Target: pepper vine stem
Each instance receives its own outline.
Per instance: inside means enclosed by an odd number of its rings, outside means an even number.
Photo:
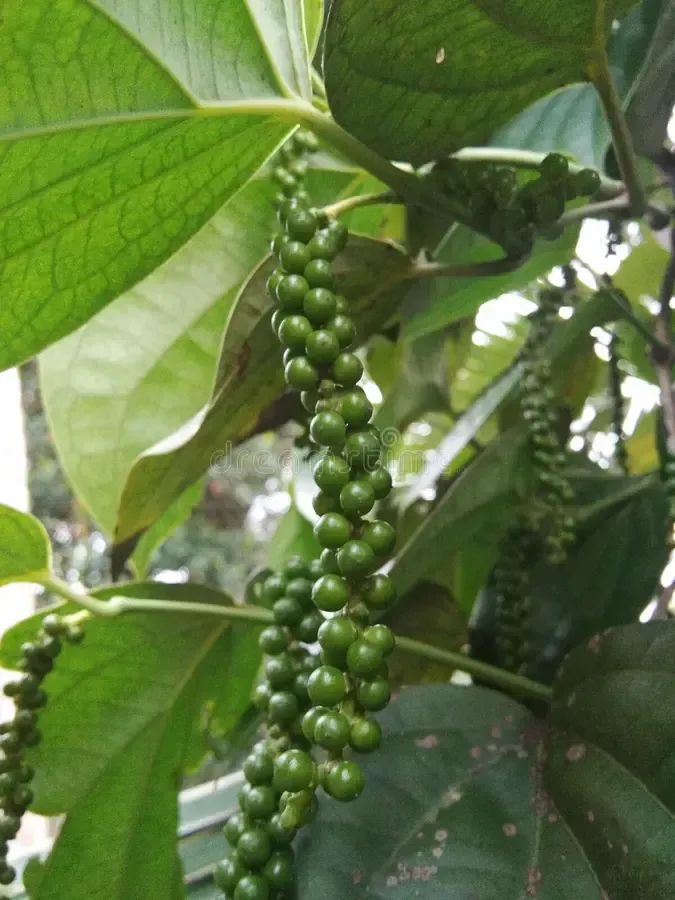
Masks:
[[[108,601],[99,600],[89,595],[75,592],[64,582],[54,576],[45,576],[40,582],[45,589],[97,616],[112,618],[131,613],[166,613],[203,615],[256,624],[271,624],[274,620],[270,610],[253,606],[225,606],[179,601],[146,600],[117,596]],[[550,700],[551,689],[535,681],[468,657],[463,654],[438,648],[410,638],[397,637],[397,647],[404,652],[434,661],[443,663],[516,694]]]
[[[386,191],[384,192],[363,194],[349,197],[323,208],[323,212],[331,218],[336,218],[357,208],[373,205],[383,205],[400,203],[401,201],[393,191]]]
[[[661,401],[665,429],[667,437],[667,446],[669,455],[675,455],[675,397],[673,391],[673,343],[671,302],[675,287],[675,223],[671,229],[671,254],[662,279],[659,301],[659,310],[655,325],[655,335],[665,350],[653,352],[653,358],[661,394]]]

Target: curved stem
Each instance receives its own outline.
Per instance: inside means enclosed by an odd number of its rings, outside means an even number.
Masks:
[[[399,202],[395,193],[391,191],[376,193],[371,193],[353,196],[337,202],[323,208],[323,212],[329,216],[335,218],[357,208],[372,205],[376,205],[393,204]]]
[[[466,147],[452,155],[457,159],[469,162],[491,162],[516,168],[535,169],[539,167],[542,161],[548,155],[544,153],[506,148],[478,147]],[[626,187],[622,182],[607,177],[598,172],[601,178],[601,185],[599,193],[605,200],[625,193]],[[586,167],[569,161],[569,172],[577,173]]]
[[[220,606],[191,602],[146,600],[117,596],[108,601],[102,601],[85,594],[76,593],[64,582],[53,576],[40,581],[45,588],[91,613],[105,617],[114,617],[131,613],[165,612],[213,616],[235,621],[244,621],[253,624],[271,624],[274,620],[271,610],[252,606]],[[413,639],[397,637],[397,647],[403,651],[428,659],[444,663],[452,667],[519,694],[546,699],[550,699],[550,688],[523,677],[468,657],[463,654],[444,650]]]
[[[500,259],[477,263],[455,264],[447,264],[435,262],[419,262],[411,268],[405,277],[412,279],[446,277],[472,277],[493,276],[508,273],[518,268],[525,263],[530,253],[517,257],[504,257]]]
[[[416,640],[397,636],[396,645],[399,649],[430,660],[444,663],[468,674],[490,682],[496,686],[505,688],[514,693],[543,699],[550,700],[552,692],[549,687],[524,677],[469,657],[463,654],[440,649]]]

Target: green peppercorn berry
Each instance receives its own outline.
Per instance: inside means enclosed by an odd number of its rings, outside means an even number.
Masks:
[[[362,540],[349,540],[341,546],[337,553],[338,564],[342,575],[348,578],[360,578],[370,573],[375,566],[375,556],[371,547]]]
[[[372,509],[375,502],[374,493],[372,489],[366,482],[358,481],[349,482],[340,492],[340,504],[343,512],[346,517],[352,519],[358,519],[368,513]]]
[[[335,315],[336,309],[336,299],[334,294],[330,291],[323,288],[315,288],[307,291],[303,297],[303,310],[308,319],[316,326],[323,325],[332,320]]]
[[[357,469],[362,469],[370,472],[378,466],[381,454],[381,447],[380,442],[374,433],[369,430],[353,432],[347,438],[344,445],[344,455],[349,465]]]
[[[333,377],[336,382],[346,388],[355,386],[360,380],[363,375],[363,366],[359,359],[355,354],[348,352],[343,352],[334,360],[331,372]]]
[[[258,644],[263,653],[273,656],[283,653],[287,648],[289,640],[287,633],[283,628],[277,625],[270,625],[263,630],[260,635],[258,640]]]
[[[267,831],[270,837],[272,844],[277,847],[283,847],[292,843],[297,833],[297,829],[293,828],[288,828],[283,825],[281,815],[277,813],[270,818],[267,824]]]
[[[266,831],[263,827],[255,825],[243,832],[237,843],[237,853],[245,865],[256,868],[262,866],[269,859],[271,852],[271,845],[269,837]]]
[[[297,208],[291,211],[287,217],[286,222],[286,229],[291,240],[306,243],[310,241],[315,234],[317,227],[317,222],[313,213],[307,209]]]
[[[275,813],[277,806],[277,795],[275,790],[269,785],[259,785],[251,787],[246,796],[244,805],[246,814],[253,820],[268,819]]]
[[[392,489],[393,484],[391,476],[388,470],[383,466],[378,466],[368,471],[360,474],[359,478],[367,482],[372,488],[374,492],[376,500],[381,500],[386,498]]]
[[[326,410],[316,414],[312,419],[310,423],[310,433],[313,440],[320,445],[333,448],[339,448],[344,444],[346,433],[346,425],[344,419],[337,412]]]
[[[388,655],[395,649],[395,636],[392,630],[387,626],[383,624],[376,624],[368,627],[364,630],[362,638],[377,647],[384,656]]]
[[[319,558],[316,558],[311,561],[309,565],[310,572],[310,576],[314,581],[321,577],[324,573],[321,562]]]
[[[274,786],[279,791],[297,792],[310,788],[315,781],[316,775],[316,766],[311,756],[306,752],[296,749],[290,749],[281,754],[275,761],[274,772]]]
[[[312,259],[320,259],[328,261],[332,261],[339,254],[340,250],[334,237],[328,229],[322,229],[315,234],[309,242],[308,247],[309,252]]]
[[[275,689],[280,689],[285,688],[291,684],[294,678],[295,673],[292,661],[288,654],[283,654],[278,656],[272,657],[265,662],[265,676],[270,685]]]
[[[316,610],[306,614],[300,621],[294,630],[298,640],[307,643],[312,643],[317,640],[318,630],[324,621],[324,617]]]
[[[572,179],[574,188],[578,196],[590,196],[596,193],[600,187],[601,181],[599,174],[595,170],[586,168],[578,172]]]
[[[321,491],[313,497],[312,502],[313,508],[317,515],[321,517],[330,513],[339,513],[341,510],[339,499],[338,497],[330,496]]]
[[[278,216],[279,220],[284,227],[288,217],[292,211],[299,209],[308,209],[310,205],[311,201],[306,192],[300,190],[294,195],[289,197],[285,197],[278,211]]]
[[[292,883],[294,876],[294,858],[292,850],[287,849],[282,851],[276,851],[271,855],[264,868],[263,873],[271,887],[277,890],[282,890],[288,887]]]
[[[22,749],[22,740],[15,732],[11,732],[0,735],[0,749],[8,756],[13,755]],[[25,736],[23,740],[25,741]]]
[[[319,373],[313,364],[304,356],[300,356],[291,360],[285,367],[284,372],[286,383],[291,387],[297,390],[304,391],[310,391],[316,388],[319,381]]]
[[[247,871],[240,859],[235,853],[218,863],[214,872],[214,881],[217,887],[225,893],[229,895],[233,892],[241,879],[246,876]]]
[[[15,880],[16,876],[16,870],[12,867],[5,864],[0,869],[0,884],[7,886],[11,884]]]
[[[345,660],[348,648],[358,639],[358,629],[350,617],[336,617],[324,621],[319,630],[318,635],[319,644],[326,653],[339,660]]]
[[[38,746],[42,739],[42,733],[36,728],[26,732],[23,736],[23,744],[25,748],[32,748]]]
[[[233,900],[269,900],[269,885],[265,877],[261,875],[251,874],[247,874],[238,883],[234,891]]]
[[[308,170],[308,165],[305,159],[300,158],[296,158],[288,163],[288,171],[300,182],[306,177]]]
[[[313,704],[331,707],[336,705],[342,701],[346,694],[346,685],[344,675],[340,670],[332,666],[322,665],[311,673],[308,684],[310,698]]]
[[[283,276],[276,289],[276,294],[279,305],[282,310],[289,312],[298,312],[302,311],[304,298],[309,290],[309,285],[302,275],[294,274]]]
[[[380,725],[374,720],[364,717],[353,720],[351,727],[350,744],[352,748],[358,752],[366,753],[375,751],[379,747],[381,742],[382,732]]]
[[[562,181],[567,177],[569,170],[568,160],[562,154],[556,153],[549,153],[542,161],[539,168],[542,177],[550,182],[556,183]]]
[[[303,606],[297,599],[289,597],[283,597],[274,603],[272,611],[274,618],[276,624],[291,627],[291,628],[298,624],[303,615]]]
[[[341,349],[347,349],[353,344],[356,338],[356,330],[352,319],[344,314],[336,314],[327,324],[327,328],[335,333],[338,339]]]
[[[315,482],[322,492],[331,496],[338,496],[343,487],[349,482],[350,469],[346,461],[338,456],[328,453],[318,461],[313,470],[313,476]]]
[[[271,606],[277,600],[284,596],[287,582],[284,576],[275,573],[267,577],[263,583],[261,590],[261,601],[264,606]]]
[[[349,743],[351,731],[350,723],[347,717],[339,712],[329,711],[318,718],[314,730],[314,742],[325,749],[334,752],[339,752]]]
[[[308,337],[314,332],[310,322],[306,317],[301,315],[292,314],[285,317],[279,328],[278,336],[281,343],[284,347],[295,350],[304,351]]]
[[[348,587],[344,579],[337,575],[331,574],[327,574],[318,579],[315,583],[312,590],[312,599],[318,609],[327,612],[336,612],[342,609],[347,602],[349,595]]]
[[[302,719],[301,729],[306,739],[312,743],[314,743],[314,729],[317,721],[323,714],[330,711],[327,707],[321,706],[312,706],[304,715]]]
[[[335,283],[331,263],[324,259],[319,258],[311,259],[309,249],[305,247],[306,256],[308,260],[303,271],[304,276],[312,288],[324,288],[329,290],[333,289]]]
[[[363,638],[359,638],[348,648],[346,659],[349,672],[353,675],[361,677],[371,677],[377,674],[383,660],[383,655],[379,648]]]
[[[265,711],[268,707],[270,698],[273,692],[270,685],[263,681],[256,686],[253,693],[252,701],[256,708]]]
[[[326,775],[324,783],[325,790],[330,796],[339,801],[351,801],[357,799],[362,792],[365,785],[365,781],[362,770],[356,763],[342,760],[331,766]]]
[[[311,603],[312,587],[313,583],[310,579],[306,577],[296,578],[289,582],[286,591],[286,596],[296,600],[305,608],[309,607]]]
[[[279,166],[274,169],[272,174],[275,181],[279,183],[284,193],[289,197],[297,186],[297,180],[290,174],[286,168],[282,166]]]
[[[364,426],[369,422],[373,412],[373,407],[362,389],[359,388],[348,392],[341,397],[340,404],[340,413],[345,420],[348,426],[356,428]]]
[[[7,795],[14,791],[18,784],[18,780],[16,774],[9,772],[0,774],[0,794]]]
[[[314,414],[316,411],[316,407],[319,397],[317,393],[313,391],[302,391],[300,397],[303,408],[308,412]]]
[[[384,709],[388,704],[390,697],[390,690],[388,680],[380,675],[374,678],[360,682],[357,686],[356,693],[358,702],[365,710],[372,711],[378,711]]]
[[[382,574],[375,574],[365,583],[363,591],[363,600],[370,610],[382,610],[386,609],[393,603],[395,596],[393,585],[389,577]]]
[[[278,338],[278,332],[281,325],[287,314],[284,310],[277,309],[272,313],[271,322],[271,326],[274,333]]]
[[[295,677],[292,688],[294,695],[305,705],[309,698],[308,689],[309,672],[299,672]]]
[[[335,315],[347,315],[349,312],[349,304],[347,300],[344,296],[340,294],[335,294]]]
[[[276,302],[278,301],[277,292],[280,282],[284,280],[285,274],[282,270],[276,268],[268,278],[266,284],[268,294],[272,300]]]
[[[387,522],[380,520],[375,520],[365,523],[361,536],[364,541],[369,544],[377,556],[386,557],[393,551],[396,541],[396,533],[392,526]],[[361,484],[369,484],[365,479]]]
[[[16,836],[20,827],[20,818],[17,816],[9,815],[5,813],[0,816],[0,839],[4,841],[13,840]]]
[[[319,329],[312,332],[307,338],[305,345],[306,354],[313,363],[320,365],[327,365],[333,362],[337,358],[340,349],[337,337],[333,332],[323,329]]]
[[[351,526],[345,517],[337,513],[328,513],[320,518],[314,526],[314,533],[321,546],[328,549],[335,549],[339,548],[349,540],[351,533]]]
[[[252,823],[243,812],[237,812],[230,816],[223,828],[223,834],[230,845],[235,846],[244,831],[251,827]]]
[[[324,549],[320,556],[320,560],[323,574],[339,574],[339,568],[337,561],[336,553],[330,549]]]
[[[306,273],[308,266],[312,261],[308,250],[306,244],[298,241],[289,241],[282,249],[280,255],[280,261],[285,270],[292,274],[304,274],[311,287],[324,286],[313,283]]]
[[[19,709],[15,714],[14,719],[12,724],[14,729],[18,732],[25,732],[35,728],[37,721],[37,712],[25,709]]]
[[[282,363],[285,368],[288,363],[293,359],[300,356],[303,356],[304,354],[303,350],[298,348],[292,349],[288,348],[284,350],[282,358]]]
[[[24,693],[21,699],[21,704],[24,708],[31,709],[37,709],[42,708],[47,704],[48,696],[44,690],[35,690],[37,691]]]
[[[348,232],[347,228],[336,220],[333,220],[327,225],[327,229],[332,236],[340,250],[342,250],[346,247],[348,240]]]
[[[298,715],[299,709],[298,699],[291,691],[278,691],[271,694],[268,705],[267,710],[268,719],[272,722],[277,723],[286,723],[291,721]]]

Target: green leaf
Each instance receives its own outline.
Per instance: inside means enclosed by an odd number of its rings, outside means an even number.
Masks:
[[[667,128],[675,103],[675,2],[671,0],[644,0],[642,7],[644,20],[650,31],[652,38],[642,69],[639,83],[631,98],[627,111],[627,118],[636,151],[642,154],[650,155],[660,150],[667,138]]]
[[[390,573],[399,596],[405,595],[420,579],[429,576],[455,553],[479,540],[486,546],[496,546],[503,535],[512,517],[514,507],[524,491],[524,474],[521,470],[525,435],[522,429],[515,429],[492,442],[488,447],[453,483],[396,556]]]
[[[673,706],[675,627],[657,624],[616,629],[572,654],[556,687],[550,721],[537,720],[511,699],[483,688],[442,685],[409,688],[380,717],[385,737],[376,758],[361,760],[367,782],[363,795],[350,805],[325,802],[310,835],[301,842],[298,855],[298,896],[336,900],[363,900],[372,896],[417,900],[502,900],[506,897],[548,900],[663,900],[675,891],[675,871],[671,865],[675,828],[673,781],[675,710]]]
[[[322,549],[314,535],[312,526],[293,504],[285,515],[280,520],[267,548],[267,561],[271,569],[280,570],[288,558],[295,555],[309,561],[319,556]]]
[[[135,0],[106,0],[96,6],[76,0],[25,2],[9,0],[4,4],[0,54],[7,77],[0,99],[0,288],[2,292],[0,369],[18,363],[75,329],[170,257],[248,181],[286,134],[289,127],[274,117],[275,104],[292,94],[309,97],[309,74],[299,0],[252,6],[244,0],[198,0],[187,17],[177,0],[160,0],[143,17]],[[204,102],[221,104],[217,114],[199,105]]]
[[[497,128],[539,98],[565,85],[586,80],[589,64],[604,45],[611,21],[632,9],[632,0],[609,0],[603,4],[574,0],[563,8],[533,0],[487,3],[433,0],[420,7],[418,0],[378,0],[364,5],[360,0],[334,0],[327,26],[324,68],[330,108],[340,124],[382,155],[419,164],[440,157],[465,145],[482,145]]]
[[[579,234],[579,227],[572,227],[565,230],[564,234],[553,242],[539,242],[527,262],[515,271],[499,276],[476,278],[452,278],[434,279],[426,302],[411,304],[404,310],[402,337],[406,340],[416,339],[422,335],[441,329],[453,322],[474,314],[482,303],[506,293],[521,289],[556,266],[569,261],[574,252]],[[483,262],[497,258],[502,254],[499,247],[466,227],[460,225],[451,234],[438,256],[438,260],[445,263],[465,263]]]
[[[604,892],[614,900],[661,900],[675,894],[675,869],[672,865],[672,849],[675,844],[675,784],[672,773],[675,762],[675,629],[672,624],[654,623],[613,629],[598,635],[573,652],[566,661],[554,691],[551,719],[552,729],[546,752],[545,783],[569,829],[578,843]]]
[[[577,541],[566,562],[557,566],[539,565],[531,575],[532,621],[528,639],[532,648],[526,673],[540,682],[551,683],[562,659],[575,646],[604,628],[635,622],[653,597],[667,559],[667,500],[663,486],[652,478],[611,476],[600,472],[593,480],[582,476],[577,494],[579,524]],[[491,581],[482,593],[471,621],[473,653],[486,661],[495,662],[494,645],[496,606],[494,586]],[[572,484],[577,487],[577,480],[572,477]]]
[[[446,650],[458,652],[467,641],[466,620],[448,589],[430,581],[418,583],[413,590],[401,599],[385,619],[386,624],[399,636],[413,638]],[[394,689],[404,685],[422,684],[448,681],[454,670],[446,665],[428,660],[399,650],[395,650],[388,659],[390,683]]]
[[[0,503],[0,585],[20,581],[36,581],[49,574],[51,563],[51,549],[47,533],[39,521],[32,516]]]
[[[658,298],[664,272],[669,260],[669,254],[658,242],[649,228],[641,228],[641,242],[638,246],[633,248],[613,278],[613,284],[625,293],[633,306],[638,309],[645,309],[641,302],[642,298]]]
[[[255,628],[230,624],[219,618],[154,613],[129,615],[116,619],[93,619],[86,624],[86,641],[79,647],[66,649],[45,683],[51,701],[41,717],[42,743],[28,754],[37,771],[35,811],[48,815],[67,813],[66,821],[42,874],[34,899],[109,900],[162,900],[175,895],[180,872],[176,864],[177,798],[181,773],[202,716],[216,703],[219,722],[234,724],[248,707],[251,689],[260,660]],[[117,595],[167,600],[194,600],[207,603],[230,604],[228,596],[201,586],[131,583],[95,592],[98,597]],[[17,667],[22,642],[33,637],[41,616],[34,616],[4,634],[0,650],[3,667]],[[86,865],[73,866],[73,859],[86,859]]]
[[[112,533],[124,480],[136,456],[174,432],[208,403],[212,389],[223,330],[239,291],[250,271],[267,250],[277,220],[271,203],[277,188],[269,179],[253,180],[191,240],[180,251],[135,288],[125,293],[71,336],[66,337],[41,355],[40,367],[43,398],[60,461],[79,499],[107,533]],[[351,173],[317,169],[307,181],[318,202],[323,203],[352,182]]]
[[[206,412],[168,440],[139,457],[130,472],[124,488],[115,535],[118,544],[140,536],[175,498],[216,460],[225,464],[233,445],[250,435],[261,413],[283,390],[283,376],[280,347],[270,327],[271,304],[264,289],[273,264],[266,259],[254,272],[239,297],[227,326],[213,398]],[[354,236],[336,261],[334,270],[343,292],[350,298],[353,314],[361,339],[365,339],[388,319],[398,305],[401,284],[408,270],[409,260],[392,244]]]
[[[610,130],[595,91],[590,85],[576,85],[556,92],[539,100],[493,134],[490,143],[494,146],[546,152],[555,151],[569,154],[582,164],[603,170],[607,150],[611,142]],[[669,0],[644,0],[641,4],[623,19],[610,38],[608,55],[611,70],[619,96],[626,102],[641,91],[641,81],[645,76],[644,62],[652,43],[658,41],[659,29],[657,18],[653,13],[652,7],[665,5]]]
[[[313,56],[317,48],[322,28],[324,13],[324,5],[323,0],[302,0],[303,11],[304,15],[305,30],[310,58]]]

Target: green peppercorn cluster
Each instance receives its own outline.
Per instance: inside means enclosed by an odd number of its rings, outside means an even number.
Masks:
[[[599,175],[594,170],[584,169],[574,173],[570,172],[567,159],[560,154],[551,153],[543,159],[538,169],[527,180],[519,179],[516,168],[489,163],[464,161],[454,158],[439,162],[433,172],[440,174],[443,190],[464,202],[475,227],[503,246],[507,252],[514,255],[527,251],[537,236],[553,240],[563,233],[559,221],[565,210],[566,203],[579,197],[590,197],[598,191],[601,183]]]
[[[352,349],[357,336],[346,298],[338,294],[332,263],[347,244],[347,229],[313,207],[303,185],[305,155],[316,147],[311,135],[300,132],[282,149],[282,163],[274,173],[282,189],[275,200],[281,229],[271,243],[277,264],[266,285],[275,306],[271,324],[283,348],[284,375],[288,386],[301,392],[301,403],[310,415],[309,438],[320,453],[313,475],[319,490],[312,503],[319,517],[314,531],[323,551],[310,565],[294,558],[262,584],[260,601],[272,608],[274,623],[260,635],[260,647],[267,656],[263,680],[256,689],[254,700],[267,716],[267,737],[256,746],[243,767],[247,780],[240,799],[241,810],[224,829],[233,851],[217,868],[216,882],[231,900],[265,900],[286,897],[293,878],[292,842],[299,828],[314,818],[318,788],[339,802],[357,799],[364,787],[364,775],[352,755],[376,751],[381,739],[381,726],[369,714],[383,709],[391,699],[386,658],[394,650],[395,637],[387,625],[369,624],[371,616],[387,609],[395,599],[391,579],[377,571],[393,550],[396,535],[388,522],[368,517],[393,486],[383,462],[380,435],[371,422],[373,407],[359,384],[364,368]],[[320,648],[320,660],[306,645],[316,642]]]
[[[20,669],[24,672],[19,679],[6,683],[3,693],[14,700],[16,710],[12,721],[2,724],[0,738],[0,804],[2,811],[0,818],[0,884],[9,886],[17,874],[7,863],[8,842],[16,837],[24,814],[33,800],[30,784],[34,776],[34,769],[25,761],[25,751],[40,744],[41,737],[38,724],[39,711],[47,704],[47,695],[42,686],[43,681],[52,669],[62,649],[62,642],[78,643],[84,638],[81,628],[51,613],[44,618],[36,640],[22,645]]]
[[[532,607],[530,587],[530,572],[540,549],[537,535],[529,518],[524,515],[518,517],[509,529],[501,548],[500,557],[493,571],[492,575],[496,591],[496,614],[497,618],[496,639],[496,648],[500,665],[504,668],[522,673],[526,668],[530,653],[529,631]]]
[[[616,439],[615,450],[615,457],[618,465],[623,473],[628,474],[628,457],[623,426],[625,418],[625,405],[622,390],[622,382],[620,366],[619,339],[617,335],[612,335],[609,347],[609,392],[611,401],[612,421],[612,429]]]

